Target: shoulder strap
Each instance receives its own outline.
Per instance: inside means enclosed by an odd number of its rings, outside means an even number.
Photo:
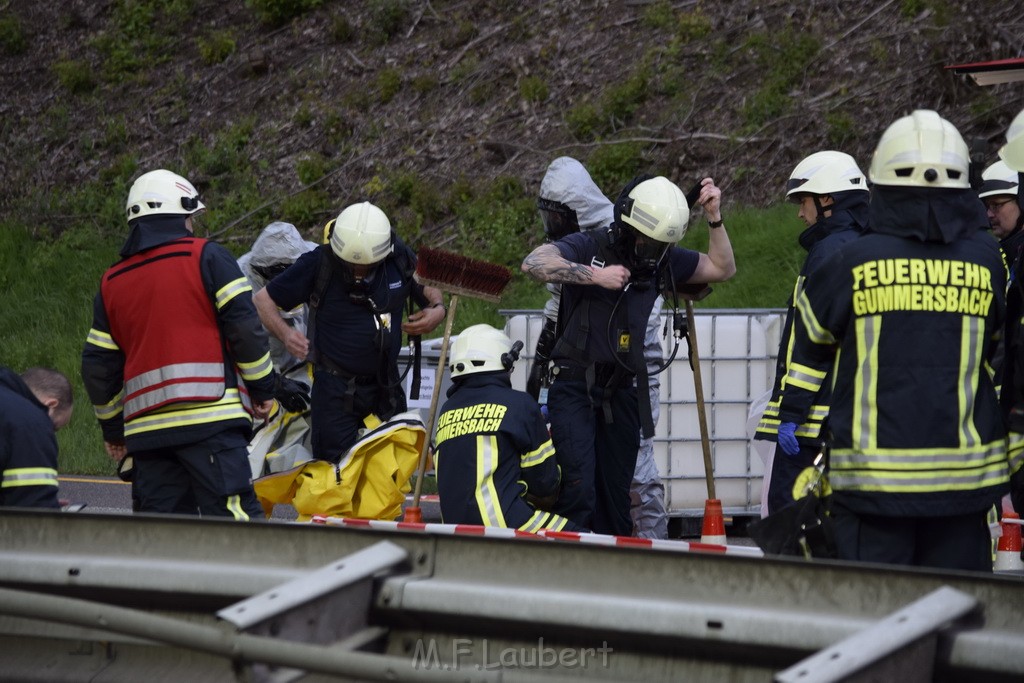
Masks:
[[[309,312],[307,326],[307,335],[311,343],[310,358],[315,364],[319,359],[316,347],[315,325],[317,314],[335,269],[332,257],[322,246],[317,248],[320,250],[318,268],[314,287],[309,299]]]

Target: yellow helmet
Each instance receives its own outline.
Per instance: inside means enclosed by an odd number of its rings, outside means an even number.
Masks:
[[[393,251],[391,224],[383,211],[369,202],[362,202],[350,206],[343,210],[334,222],[333,230],[330,231],[329,242],[332,250],[338,258],[349,263],[364,265],[373,265],[383,260]]]
[[[959,131],[948,121],[932,110],[916,110],[911,115],[900,118],[890,125],[883,134],[874,152],[869,173],[872,183],[877,185],[969,189],[969,150]]]
[[[1015,116],[1006,133],[1006,144],[1000,149],[999,154],[1000,158],[1012,169],[1018,172],[1024,172],[1024,109]]]

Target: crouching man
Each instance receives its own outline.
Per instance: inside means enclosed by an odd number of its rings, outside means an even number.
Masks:
[[[435,465],[442,517],[445,523],[470,524],[511,528],[534,533],[545,528],[560,531],[578,531],[583,530],[565,518],[541,509],[553,506],[559,490],[560,478],[554,450],[540,407],[528,394],[512,389],[510,374],[522,344],[513,345],[508,336],[490,325],[473,325],[463,331],[454,342],[449,367],[453,383],[437,423]]]

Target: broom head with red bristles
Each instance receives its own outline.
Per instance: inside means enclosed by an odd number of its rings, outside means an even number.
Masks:
[[[472,297],[496,303],[511,280],[513,274],[509,268],[499,265],[466,257],[459,254],[426,248],[419,248],[417,254],[416,281],[425,286],[431,286],[446,292]]]

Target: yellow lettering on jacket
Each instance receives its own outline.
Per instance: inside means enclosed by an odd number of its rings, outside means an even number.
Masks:
[[[871,315],[893,311],[932,311],[984,317],[988,315],[993,300],[992,273],[988,268],[974,263],[951,260],[894,258],[872,261],[857,265],[851,271],[853,286],[852,302],[855,316]]]
[[[463,408],[449,410],[442,413],[438,420],[438,427],[435,441],[439,444],[453,437],[498,432],[507,409],[504,405],[489,403],[483,403]]]

